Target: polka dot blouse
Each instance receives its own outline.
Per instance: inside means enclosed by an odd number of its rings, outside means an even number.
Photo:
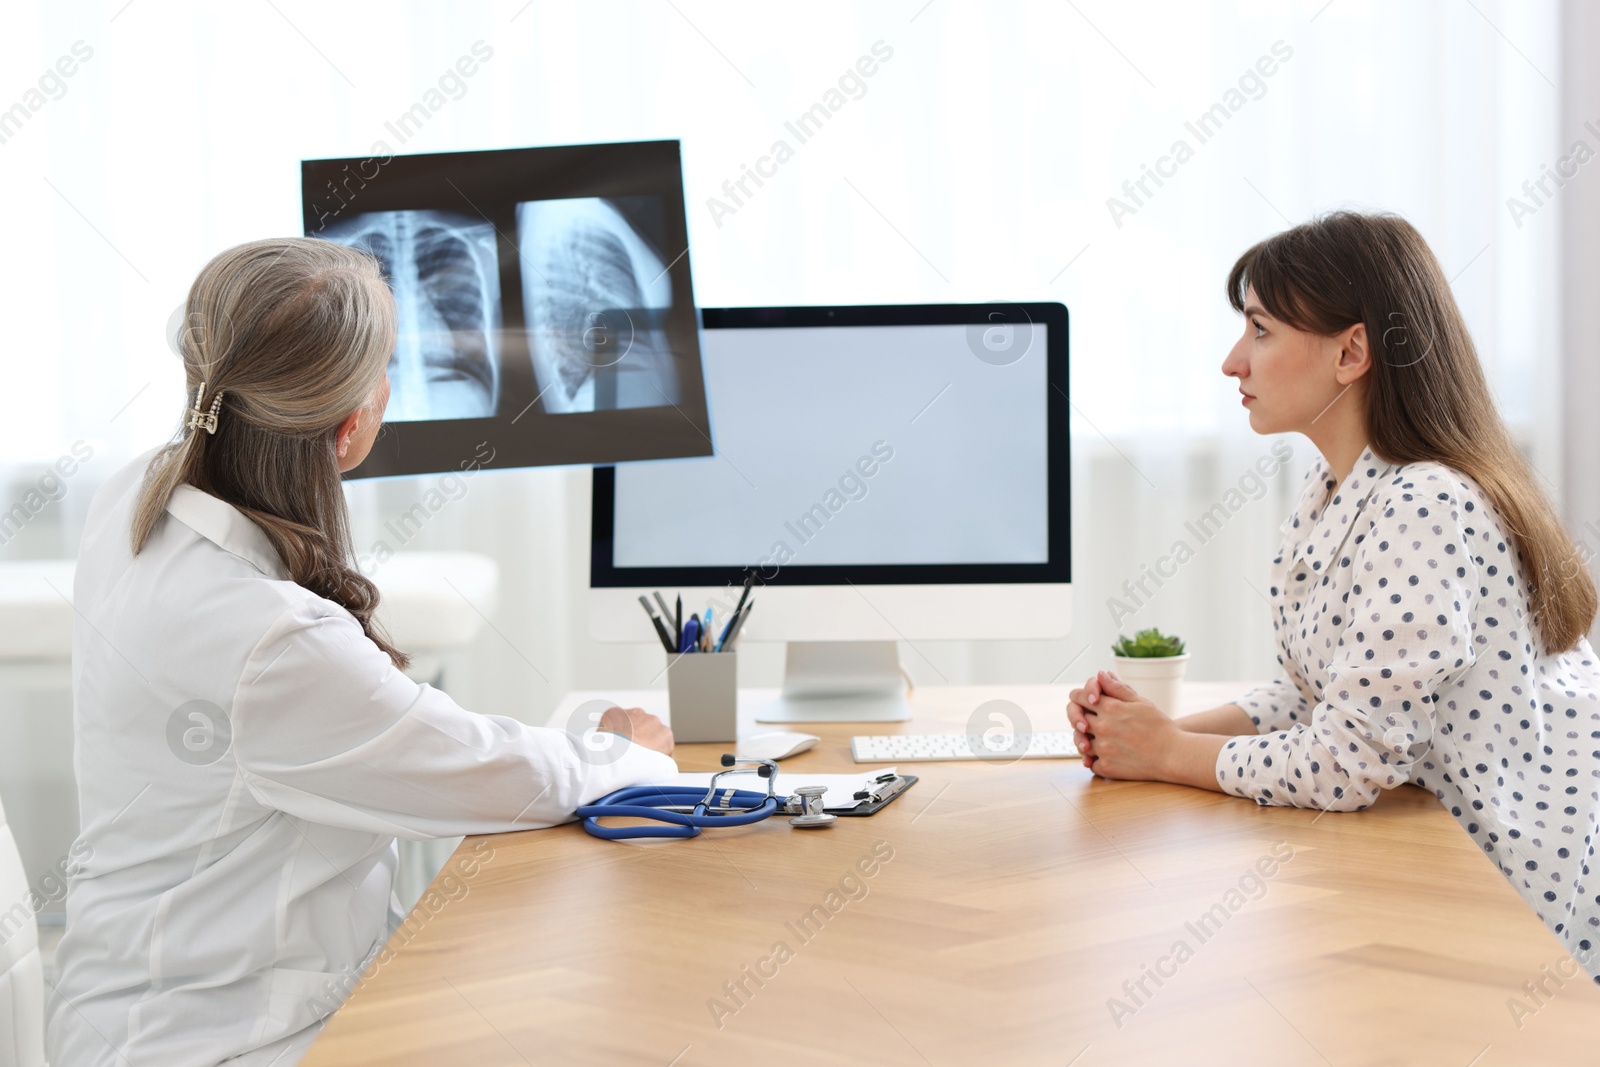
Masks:
[[[1388,464],[1368,449],[1338,486],[1321,459],[1311,472],[1271,571],[1273,624],[1286,677],[1251,691],[1237,701],[1255,723],[1260,736],[1232,738],[1218,755],[1217,778],[1224,792],[1270,804],[1355,812],[1369,806],[1382,790],[1409,782],[1433,792],[1591,975],[1600,983],[1600,880],[1591,875],[1600,807],[1600,666],[1586,639],[1574,651],[1548,656],[1538,651],[1515,549],[1476,483],[1440,463]]]

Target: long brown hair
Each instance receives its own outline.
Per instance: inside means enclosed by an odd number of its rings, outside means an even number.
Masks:
[[[245,243],[219,253],[201,270],[188,294],[178,345],[185,367],[188,407],[204,382],[203,410],[222,394],[215,433],[187,427],[155,456],[145,475],[131,530],[133,553],[141,552],[176,486],[186,483],[229,503],[263,529],[295,583],[345,607],[398,668],[408,666],[408,657],[390,644],[373,617],[380,599],[376,586],[357,570],[336,452],[336,431],[347,415],[373,402],[396,340],[394,301],[376,260],[366,252],[319,239],[277,238]]]
[[[1301,331],[1330,336],[1364,322],[1374,357],[1366,382],[1367,430],[1372,451],[1391,463],[1435,461],[1468,476],[1482,489],[1514,542],[1533,619],[1546,652],[1570,651],[1593,624],[1597,608],[1596,586],[1577,548],[1519,453],[1495,408],[1472,340],[1439,263],[1416,228],[1397,215],[1336,212],[1270,237],[1244,252],[1230,271],[1227,287],[1230,304],[1241,313],[1250,287],[1267,313]]]

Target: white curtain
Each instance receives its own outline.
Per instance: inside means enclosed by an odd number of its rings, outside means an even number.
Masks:
[[[299,160],[369,154],[378,140],[401,153],[662,138],[682,139],[696,298],[700,305],[1061,300],[1072,312],[1075,633],[1061,642],[919,643],[901,656],[919,683],[1078,680],[1103,661],[1116,630],[1157,624],[1190,640],[1192,678],[1260,678],[1276,668],[1263,602],[1265,568],[1312,446],[1295,438],[1292,461],[1210,539],[1130,617],[1114,619],[1108,601],[1185,537],[1185,524],[1225,499],[1273,442],[1253,437],[1219,364],[1241,328],[1222,293],[1227,267],[1254,240],[1340,205],[1399,211],[1420,227],[1450,274],[1504,410],[1551,485],[1561,484],[1557,382],[1560,313],[1558,191],[1525,213],[1507,207],[1584,132],[1561,127],[1558,5],[1542,0],[1152,2],[916,0],[780,5],[702,0],[493,4],[113,1],[68,5],[40,2],[7,11],[0,107],[24,106],[0,149],[10,254],[0,258],[8,403],[0,431],[7,505],[80,439],[94,455],[0,552],[0,559],[72,555],[95,484],[175,428],[185,398],[163,329],[199,267],[224,246],[299,231]],[[585,620],[588,472],[565,469],[482,474],[404,547],[477,549],[498,559],[504,580],[494,626],[445,680],[466,707],[538,721],[565,689],[641,687],[659,673],[660,649],[591,642]],[[363,547],[434,485],[421,477],[350,487]],[[782,139],[793,152],[729,214],[707,204]],[[752,644],[741,668],[744,684],[776,684],[782,648]],[[837,89],[845,102],[804,144],[785,126]],[[469,78],[448,75],[478,42],[493,52]],[[430,116],[401,143],[394,123],[420,102]],[[877,59],[871,76],[847,77],[863,55]]]

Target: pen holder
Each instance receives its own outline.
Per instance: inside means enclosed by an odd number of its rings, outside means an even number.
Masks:
[[[671,658],[667,671],[670,725],[677,743],[731,743],[736,741],[737,700],[735,652],[679,654]]]

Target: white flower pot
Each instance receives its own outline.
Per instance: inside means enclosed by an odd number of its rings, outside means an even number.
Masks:
[[[1114,670],[1116,674],[1170,718],[1176,717],[1179,708],[1182,681],[1190,653],[1175,656],[1159,657],[1132,657],[1114,656]]]

